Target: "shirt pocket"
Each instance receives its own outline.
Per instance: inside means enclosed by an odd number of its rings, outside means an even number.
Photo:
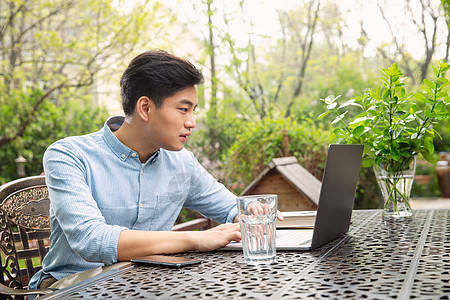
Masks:
[[[153,223],[155,230],[170,230],[174,224],[183,206],[186,197],[183,195],[179,195],[178,197],[174,195],[157,195],[157,203]]]

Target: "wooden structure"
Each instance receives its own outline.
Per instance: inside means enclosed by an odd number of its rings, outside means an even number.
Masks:
[[[206,230],[214,227],[218,224],[217,223],[207,218],[198,218],[193,220],[182,223],[175,225],[172,227],[172,231],[179,231]]]
[[[320,192],[321,182],[299,164],[296,158],[292,157],[277,158],[273,159],[268,165],[257,177],[240,195],[273,194],[278,194],[278,210],[282,211],[316,210]]]

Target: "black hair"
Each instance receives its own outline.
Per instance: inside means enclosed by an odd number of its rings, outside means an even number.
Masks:
[[[162,50],[157,49],[144,52],[133,59],[122,75],[120,82],[123,109],[126,116],[128,116],[134,113],[137,101],[140,97],[145,96],[152,100],[157,108],[161,107],[165,99],[186,88],[200,84],[203,80],[202,74],[193,64],[186,60],[182,59]]]

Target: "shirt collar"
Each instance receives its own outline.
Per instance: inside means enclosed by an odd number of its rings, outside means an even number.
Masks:
[[[106,143],[117,157],[123,161],[125,161],[131,154],[136,153],[126,146],[117,139],[113,132],[117,130],[123,123],[125,119],[123,116],[113,116],[108,119],[105,123],[103,129],[103,137]]]
[[[106,143],[116,156],[124,162],[128,157],[138,158],[138,153],[130,149],[117,139],[113,132],[119,129],[123,123],[126,117],[120,116],[113,116],[108,119],[105,123],[103,129],[103,137]],[[153,163],[156,159],[160,150],[158,150],[151,156],[147,162]]]

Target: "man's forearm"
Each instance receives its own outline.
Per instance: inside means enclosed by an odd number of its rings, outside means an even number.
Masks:
[[[132,258],[149,255],[166,253],[166,254],[182,252],[193,250],[196,250],[195,235],[191,232],[153,231],[123,230],[119,238],[118,247],[118,261],[128,261]]]
[[[240,241],[241,237],[238,223],[233,223],[220,225],[205,231],[186,231],[182,232],[168,231],[148,231],[126,230],[122,231],[119,238],[118,247],[118,261],[128,261],[132,258],[149,255],[158,254],[166,254],[184,252],[192,250],[205,251],[215,250],[226,245],[232,241]]]

